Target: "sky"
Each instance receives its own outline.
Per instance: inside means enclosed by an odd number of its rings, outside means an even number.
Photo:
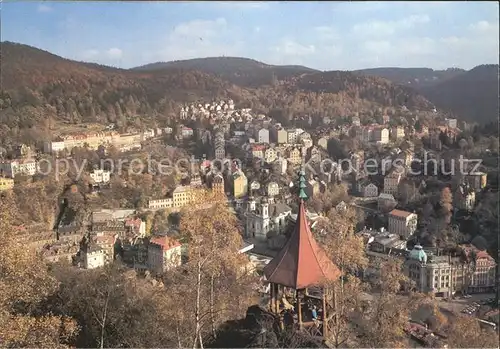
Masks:
[[[1,4],[1,39],[31,45],[67,58],[125,68],[129,68],[155,62],[207,57],[231,56],[252,58],[269,64],[296,64],[322,70],[349,70],[378,67],[427,67],[435,69],[454,67],[469,69],[481,64],[499,63],[499,6],[497,2],[351,2],[347,1],[331,2],[82,2],[64,2],[4,0]]]

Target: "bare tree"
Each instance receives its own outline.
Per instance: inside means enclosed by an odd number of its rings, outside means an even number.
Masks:
[[[447,335],[449,347],[454,348],[498,348],[498,334],[493,331],[484,330],[480,327],[479,323],[475,318],[458,315],[451,324]]]

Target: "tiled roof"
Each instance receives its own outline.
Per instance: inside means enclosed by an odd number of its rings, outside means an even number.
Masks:
[[[295,289],[303,289],[314,285],[318,285],[326,281],[332,281],[340,278],[341,272],[315,240],[311,232],[307,221],[304,202],[302,200],[299,207],[299,213],[294,232],[278,255],[264,268],[264,274],[269,282],[281,285]]]
[[[413,213],[411,212],[406,211],[395,209],[388,214],[393,216],[405,218],[411,215]]]
[[[169,250],[176,247],[181,246],[181,243],[177,240],[167,236],[162,236],[164,237],[160,237],[152,238],[150,241],[151,244],[153,244],[161,246],[162,250],[165,251]]]

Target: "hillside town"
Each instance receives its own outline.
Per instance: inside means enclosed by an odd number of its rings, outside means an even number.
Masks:
[[[415,114],[403,109],[391,117],[383,114],[378,123],[363,116],[353,116],[346,119],[325,118],[320,128],[312,129],[307,119],[297,127],[286,127],[269,116],[255,113],[250,108],[238,109],[232,100],[186,105],[180,108],[179,117],[183,124],[145,130],[130,134],[119,134],[112,124],[100,132],[62,135],[33,149],[21,144],[10,151],[0,163],[0,189],[3,194],[16,189],[19,178],[35,178],[42,174],[41,163],[73,158],[79,148],[104,154],[116,152],[127,158],[154,144],[190,152],[196,142],[203,153],[191,154],[190,171],[174,174],[180,179],[171,190],[148,198],[135,208],[109,208],[93,206],[86,216],[79,219],[65,198],[60,205],[53,230],[43,224],[27,225],[21,223],[17,228],[25,246],[51,263],[66,261],[76,268],[95,269],[117,261],[148,277],[158,277],[183,264],[188,258],[189,245],[178,239],[178,223],[171,219],[153,228],[151,216],[175,217],[185,209],[197,210],[212,204],[199,202],[209,192],[229,206],[241,223],[243,243],[239,252],[247,256],[249,270],[262,276],[256,289],[264,299],[268,295],[274,300],[276,290],[265,285],[280,284],[275,273],[264,272],[283,253],[301,261],[300,253],[324,253],[290,250],[290,240],[296,230],[298,240],[329,233],[323,228],[329,209],[342,216],[348,211],[354,212],[355,234],[363,239],[368,264],[360,271],[362,279],[374,283],[381,277],[380,263],[390,260],[400,260],[413,291],[439,297],[445,309],[465,302],[462,311],[496,328],[498,324],[498,304],[493,294],[497,289],[499,278],[496,261],[488,252],[488,242],[481,236],[474,236],[466,227],[486,192],[497,192],[499,186],[486,175],[487,168],[466,167],[462,173],[446,151],[454,147],[465,149],[460,134],[469,126],[454,119],[442,118],[439,124],[427,124]],[[113,190],[113,178],[120,178],[120,168],[95,167],[91,170],[85,169],[88,186],[77,185],[81,178],[75,178],[68,191],[76,195],[97,197]],[[431,197],[436,195],[445,207],[443,227],[454,239],[429,239],[430,225],[443,223],[431,218],[433,211]],[[477,303],[475,298],[490,294],[491,300]],[[340,140],[350,141],[350,149],[342,148]],[[312,270],[317,267],[299,264],[297,268]],[[428,161],[438,168],[427,169]],[[297,205],[298,190],[301,196]]]

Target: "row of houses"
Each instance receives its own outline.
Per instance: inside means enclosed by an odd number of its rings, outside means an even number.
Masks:
[[[113,131],[104,131],[106,132],[87,133],[72,135],[66,135],[57,137],[56,140],[44,142],[43,149],[45,153],[57,153],[64,150],[69,151],[76,147],[87,147],[90,149],[96,150],[101,146],[107,146],[112,145],[121,150],[127,150],[136,149],[141,147],[141,141],[148,137],[141,133],[131,134],[123,134]]]
[[[153,210],[160,209],[179,209],[185,206],[193,204],[198,201],[199,194],[208,188],[202,184],[199,175],[191,177],[191,183],[188,185],[180,185],[175,188],[171,194],[164,198],[152,199],[148,201],[148,208]],[[224,177],[218,173],[212,176],[208,176],[209,180],[209,187],[214,193],[223,194],[225,193],[224,182]]]

